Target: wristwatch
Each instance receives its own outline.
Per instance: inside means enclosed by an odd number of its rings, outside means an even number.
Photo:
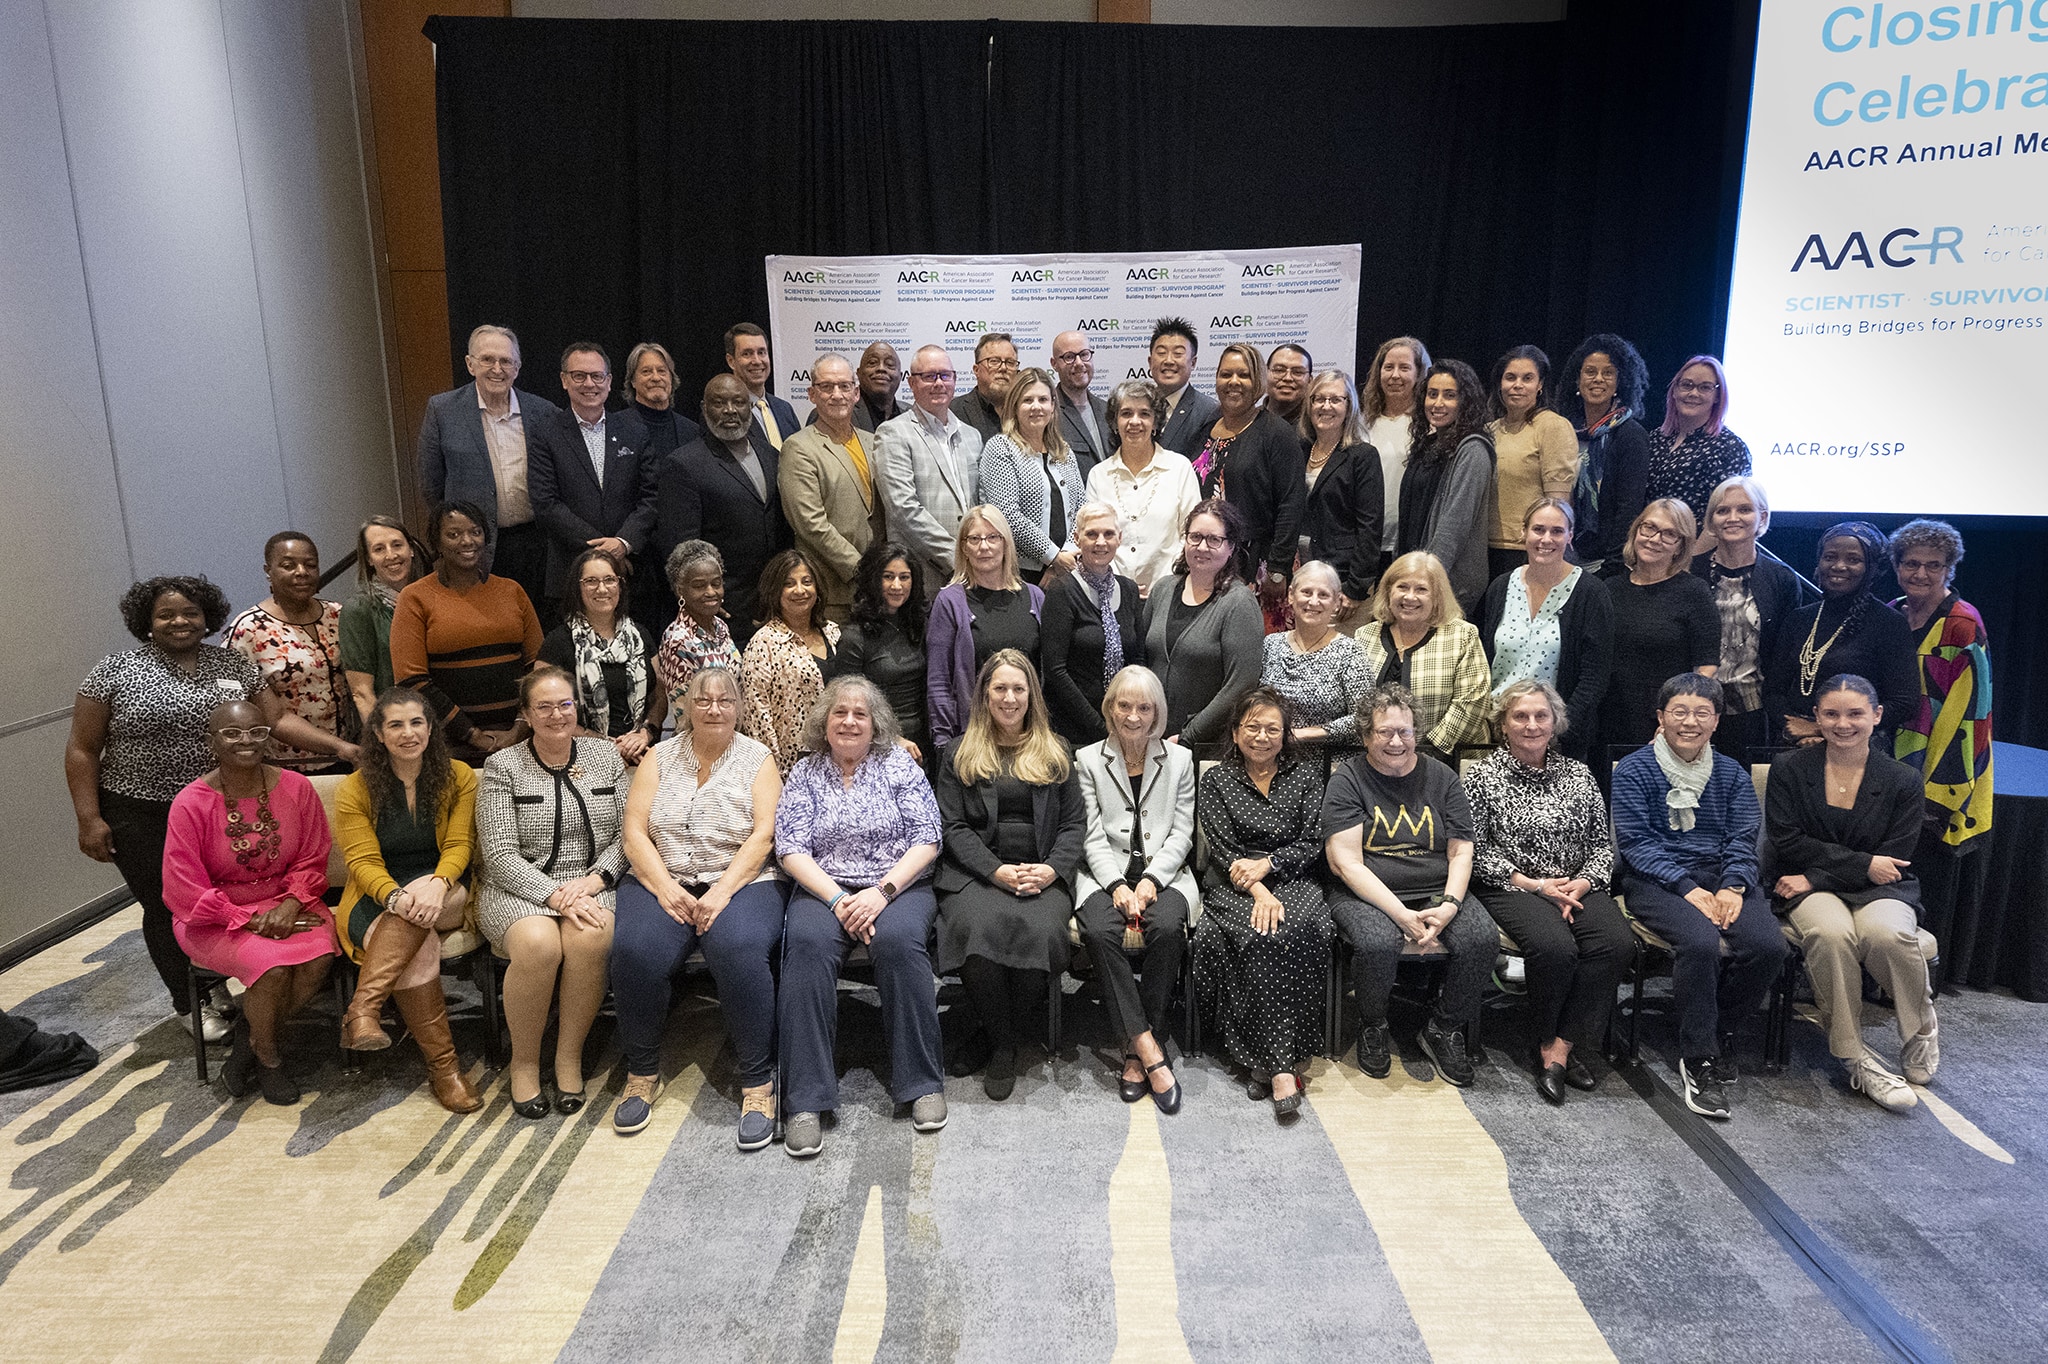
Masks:
[[[877,887],[887,901],[892,901],[899,893],[893,882],[884,881]]]

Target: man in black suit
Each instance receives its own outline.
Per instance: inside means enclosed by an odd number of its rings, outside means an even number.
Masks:
[[[1159,318],[1149,345],[1149,370],[1167,406],[1168,416],[1154,443],[1191,459],[1199,452],[1221,408],[1216,399],[1191,384],[1200,343],[1190,323],[1179,317]]]
[[[701,409],[705,434],[697,441],[678,449],[661,463],[657,483],[657,516],[654,541],[663,565],[676,544],[693,539],[706,539],[719,549],[725,565],[725,606],[735,641],[742,644],[754,632],[757,581],[769,558],[793,544],[793,535],[783,513],[778,489],[779,451],[749,437],[754,398],[742,381],[730,374],[714,376],[705,387]]]
[[[742,321],[725,332],[725,359],[731,372],[748,391],[750,408],[750,420],[757,439],[757,448],[764,444],[771,451],[778,451],[785,440],[800,429],[793,407],[784,400],[767,392],[767,386],[772,374],[772,360],[766,335],[758,325]]]
[[[1065,331],[1054,337],[1050,364],[1060,380],[1055,400],[1061,435],[1076,457],[1083,477],[1112,452],[1112,427],[1104,400],[1093,395],[1089,388],[1094,372],[1092,347],[1086,335],[1079,331]]]
[[[699,438],[700,426],[674,409],[676,379],[673,358],[663,345],[655,342],[641,342],[630,351],[623,372],[627,406],[620,411],[618,433],[626,444],[658,461],[677,448]]]
[[[537,522],[529,489],[529,445],[532,432],[560,411],[551,402],[513,388],[522,363],[517,337],[507,328],[487,323],[472,330],[464,360],[473,382],[429,399],[415,450],[423,494],[430,508],[452,500],[475,504],[486,516],[486,569],[518,582],[539,607],[545,596],[546,538]]]
[[[643,628],[661,629],[655,597],[645,596],[639,581],[652,576],[652,565],[635,558],[649,541],[655,523],[656,459],[624,443],[618,430],[623,415],[605,411],[613,382],[607,354],[597,342],[573,342],[563,353],[560,378],[571,403],[568,412],[558,412],[538,428],[530,448],[530,481],[535,515],[547,534],[546,603],[535,602],[545,624],[560,622],[558,606],[570,589],[570,564],[587,549],[603,549],[631,568],[636,579],[628,610]]]
[[[1018,352],[1011,335],[992,331],[981,336],[976,345],[973,371],[975,379],[974,388],[952,400],[951,409],[960,420],[976,430],[985,442],[1001,432],[1003,404],[1019,372]]]
[[[858,431],[877,432],[881,424],[902,414],[899,398],[902,376],[900,356],[893,346],[885,342],[874,342],[865,349],[856,370],[859,395],[852,411],[852,423]],[[806,427],[818,424],[819,412],[815,407],[805,423]]]

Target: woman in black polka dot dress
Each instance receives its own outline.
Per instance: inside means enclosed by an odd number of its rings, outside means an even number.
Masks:
[[[1303,1070],[1320,1045],[1332,924],[1317,875],[1322,865],[1320,763],[1298,756],[1284,699],[1270,687],[1249,691],[1234,707],[1230,723],[1233,747],[1200,781],[1199,818],[1207,843],[1202,919],[1192,948],[1200,1003],[1221,1033],[1226,1054],[1251,1072],[1253,1098],[1271,1097],[1281,1118],[1299,1111]]]

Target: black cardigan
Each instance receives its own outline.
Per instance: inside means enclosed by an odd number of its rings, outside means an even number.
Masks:
[[[1836,893],[1852,910],[1885,897],[1900,900],[1922,913],[1919,883],[1910,868],[1894,884],[1876,885],[1869,880],[1869,859],[1874,853],[1910,860],[1919,840],[1924,802],[1922,778],[1917,770],[1877,752],[1871,753],[1852,809],[1838,809],[1827,805],[1824,743],[1784,753],[1772,763],[1766,793],[1766,823],[1760,851],[1765,890],[1772,893],[1780,875],[1805,874],[1815,890]],[[1804,895],[1776,902],[1779,913],[1790,912]]]
[[[1759,620],[1758,665],[1768,695],[1770,667],[1777,653],[1779,632],[1789,614],[1810,601],[1806,589],[1792,569],[1760,549],[1749,578],[1751,595],[1757,607]],[[1690,571],[1713,585],[1713,561],[1711,552],[1694,557]]]
[[[1613,605],[1607,585],[1593,574],[1583,573],[1559,616],[1561,643],[1556,686],[1566,705],[1568,727],[1559,747],[1566,755],[1584,760],[1591,751],[1599,728],[1600,704],[1605,697],[1613,661]],[[1488,587],[1482,605],[1480,633],[1489,661],[1495,656],[1495,635],[1504,617],[1510,573],[1497,576]]]
[[[1648,468],[1651,446],[1649,432],[1633,415],[1600,432],[1590,442],[1600,447],[1597,454],[1603,473],[1593,506],[1574,496],[1578,527],[1574,540],[1574,551],[1581,562],[1619,558],[1632,521],[1647,503]]]
[[[1041,617],[1041,657],[1043,686],[1054,729],[1075,749],[1106,738],[1108,732],[1099,710],[1107,687],[1103,674],[1104,638],[1096,597],[1078,573],[1068,573],[1046,588]],[[1119,595],[1116,616],[1126,666],[1146,663],[1141,597],[1135,581],[1118,574]]]
[[[1814,683],[1816,693],[1828,677],[1845,673],[1861,675],[1876,687],[1885,713],[1873,737],[1873,751],[1890,755],[1896,728],[1915,719],[1920,701],[1918,639],[1901,613],[1872,598],[1863,605],[1864,614],[1855,631],[1846,633],[1827,649]],[[1772,744],[1787,744],[1783,723],[1789,716],[1810,717],[1816,697],[1799,693],[1800,654],[1818,613],[1829,604],[1824,600],[1791,611],[1779,627],[1775,648],[1764,668],[1764,702]],[[1815,646],[1823,644],[1843,617],[1834,611],[1816,633]]]
[[[999,814],[990,796],[992,782],[967,786],[958,775],[954,761],[958,740],[941,755],[936,793],[943,829],[943,853],[934,883],[936,893],[954,893],[978,882],[990,883],[1003,860],[994,852]],[[1031,787],[1037,851],[1070,891],[1084,851],[1086,811],[1077,770],[1070,764],[1067,780],[1056,787],[1049,785]]]
[[[1306,460],[1312,441],[1303,441],[1305,491],[1299,534],[1309,537],[1308,559],[1326,561],[1338,572],[1344,593],[1356,602],[1369,598],[1377,581],[1385,501],[1383,469],[1377,449],[1367,442],[1335,448],[1313,486],[1306,484]]]
[[[1255,576],[1259,562],[1281,575],[1290,573],[1297,548],[1303,501],[1305,457],[1298,432],[1272,413],[1261,408],[1251,422],[1232,440],[1224,466],[1224,494],[1227,501],[1242,513],[1248,526],[1244,557],[1247,580]],[[1191,435],[1183,452],[1191,461],[1198,456],[1209,434],[1206,428]],[[1202,483],[1203,497],[1214,495],[1214,470]]]

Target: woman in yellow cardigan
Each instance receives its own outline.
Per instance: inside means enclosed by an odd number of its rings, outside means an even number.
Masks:
[[[343,1046],[356,1050],[381,1050],[392,1044],[380,1021],[385,998],[393,999],[425,1058],[434,1096],[443,1107],[460,1114],[477,1110],[482,1101],[463,1073],[453,1045],[440,978],[440,932],[462,926],[469,896],[464,880],[473,854],[477,777],[471,766],[451,758],[439,719],[416,692],[396,687],[379,698],[366,720],[359,768],[342,782],[335,793],[334,832],[348,864],[348,879],[335,925],[342,946],[361,967],[356,993],[343,1019]]]

